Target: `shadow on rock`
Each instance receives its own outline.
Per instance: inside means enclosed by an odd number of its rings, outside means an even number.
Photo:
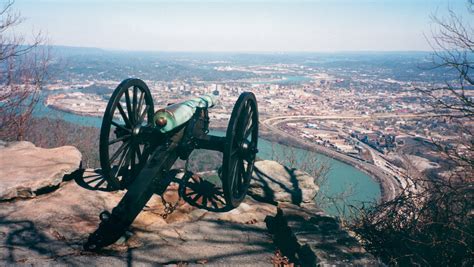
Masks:
[[[29,263],[34,264],[37,259],[49,259],[61,262],[62,263],[72,263],[64,257],[79,253],[81,251],[72,249],[65,241],[63,236],[58,233],[53,231],[51,235],[58,240],[52,238],[38,228],[35,223],[29,220],[11,220],[2,216],[0,219],[0,233],[3,237],[3,241],[0,246],[2,261],[7,264]]]
[[[258,201],[276,205],[280,202],[289,202],[296,205],[300,205],[303,201],[303,193],[299,186],[299,182],[295,174],[295,170],[284,166],[285,172],[286,182],[276,179],[267,173],[267,171],[256,166],[255,165],[253,179],[256,185],[251,188],[248,194]]]

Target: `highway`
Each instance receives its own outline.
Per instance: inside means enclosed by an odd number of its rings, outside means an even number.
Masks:
[[[397,194],[401,191],[401,185],[399,181],[389,174],[385,172],[377,166],[364,161],[338,152],[326,147],[319,145],[313,143],[308,141],[292,135],[280,129],[276,126],[271,124],[266,123],[267,120],[263,120],[260,124],[272,132],[284,137],[297,143],[311,147],[315,151],[346,163],[356,167],[361,170],[367,173],[376,180],[380,183],[382,192],[382,200],[387,201],[395,198]]]
[[[319,120],[369,120],[395,118],[402,119],[402,118],[409,119],[425,117],[442,117],[448,115],[444,115],[429,113],[424,114],[382,114],[367,116],[356,116],[350,115],[346,116],[328,115],[305,115],[283,116],[277,116],[265,119],[261,121],[261,125],[276,133],[297,143],[303,144],[310,147],[314,150],[318,152],[352,165],[366,172],[379,182],[381,185],[384,201],[392,199],[404,189],[408,193],[416,193],[418,189],[415,182],[407,175],[405,170],[395,166],[383,158],[382,154],[366,144],[351,137],[349,133],[345,133],[340,130],[337,131],[343,136],[347,136],[360,143],[362,147],[368,150],[374,160],[374,164],[369,163],[364,161],[333,150],[324,146],[319,145],[284,131],[279,128],[279,124],[292,121],[297,121],[310,119]]]
[[[450,116],[448,115],[443,115],[431,113],[427,113],[425,114],[382,114],[362,116],[358,115],[347,115],[343,116],[335,115],[303,115],[281,116],[277,116],[265,119],[261,122],[267,125],[274,124],[276,120],[278,123],[305,119],[324,120],[374,120],[378,119],[399,118],[404,118],[409,119],[427,117],[439,117]]]

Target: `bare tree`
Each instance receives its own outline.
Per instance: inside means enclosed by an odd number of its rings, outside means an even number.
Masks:
[[[47,71],[48,65],[51,60],[49,50],[45,45],[45,37],[40,33],[32,36],[31,40],[27,40],[25,36],[15,32],[16,27],[24,21],[19,13],[13,11],[14,0],[8,0],[0,10],[0,139],[11,140],[23,140],[31,118],[33,110],[39,99],[41,87],[47,75]]]
[[[424,97],[430,98],[434,110],[447,116],[450,130],[457,133],[457,138],[451,139],[441,137],[433,138],[433,142],[439,149],[438,155],[450,163],[450,171],[440,176],[428,175],[419,181],[424,185],[416,190],[405,189],[394,199],[360,212],[360,217],[355,219],[352,228],[361,238],[367,249],[375,254],[391,265],[454,266],[472,266],[474,262],[473,256],[474,230],[474,135],[474,28],[451,9],[446,17],[432,16],[434,26],[430,40],[433,51],[432,55],[433,69],[445,73],[446,77],[453,76],[445,81],[442,86],[436,85],[430,88],[420,89]],[[467,5],[470,17],[474,16],[474,0],[468,0]]]
[[[443,113],[448,114],[449,122],[453,129],[458,132],[458,140],[449,144],[443,143],[442,140],[433,140],[440,150],[444,152],[449,159],[454,161],[463,168],[470,168],[472,172],[474,164],[474,129],[473,125],[474,113],[474,29],[469,20],[465,20],[454,11],[448,8],[448,15],[444,17],[433,15],[432,20],[436,26],[432,29],[431,38],[427,40],[431,46],[433,51],[432,55],[433,69],[440,69],[453,74],[454,78],[445,80],[444,86],[434,86],[433,88],[419,89],[425,96],[430,97],[433,108],[439,113]],[[467,5],[470,17],[474,17],[474,0],[468,0]]]

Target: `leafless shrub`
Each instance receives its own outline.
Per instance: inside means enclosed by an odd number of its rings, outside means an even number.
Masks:
[[[283,150],[277,152],[276,146],[272,143],[272,153],[271,158],[276,161],[283,165],[293,168],[301,170],[311,175],[314,179],[315,184],[321,187],[326,184],[327,180],[327,175],[331,168],[330,163],[319,158],[315,156],[313,152],[307,151],[298,150],[293,147],[287,147]]]
[[[456,79],[446,81],[444,85],[420,90],[424,97],[430,98],[434,112],[448,114],[450,127],[460,135],[455,140],[444,138],[431,138],[437,148],[440,156],[454,167],[449,171],[435,177],[429,174],[424,177],[418,177],[416,189],[407,187],[393,200],[359,211],[359,216],[352,222],[351,226],[368,250],[390,265],[455,266],[472,266],[474,262],[473,240],[474,218],[473,194],[474,166],[474,140],[473,136],[474,100],[472,92],[474,84],[472,74],[474,70],[474,28],[450,9],[446,18],[432,16],[436,26],[432,33],[433,60],[434,68],[457,73]],[[471,17],[474,3],[470,0],[468,5]]]
[[[351,222],[350,226],[360,238],[366,248],[385,262],[391,265],[454,266],[473,266],[473,223],[472,212],[473,208],[472,185],[454,183],[441,179],[434,182],[430,180],[430,187],[415,193],[406,189],[394,199],[371,208],[359,210],[357,218]]]
[[[100,166],[99,155],[99,129],[94,127],[81,126],[81,125],[70,123],[60,119],[42,118],[32,118],[30,121],[29,131],[26,131],[25,140],[32,142],[39,147],[50,148],[67,145],[72,145],[79,149],[82,155],[82,164],[84,168],[97,168]]]
[[[51,59],[49,49],[43,46],[45,42],[43,35],[39,33],[32,37],[32,40],[26,40],[25,36],[16,34],[15,29],[23,20],[19,13],[15,13],[12,9],[14,1],[7,1],[0,10],[0,139],[9,140],[23,140],[34,108],[39,99],[39,94],[43,83],[47,75],[48,66]]]

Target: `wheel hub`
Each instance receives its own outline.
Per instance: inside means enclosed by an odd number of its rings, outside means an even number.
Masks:
[[[246,140],[245,140],[241,143],[240,148],[240,150],[243,152],[247,152],[249,148],[249,142]]]
[[[258,153],[258,149],[252,146],[248,140],[243,140],[245,141],[242,141],[239,147],[239,152],[240,150],[241,155],[245,155],[254,154]]]
[[[142,127],[138,126],[134,128],[133,127],[132,134],[134,136],[135,136],[139,135],[140,131],[140,128]]]

